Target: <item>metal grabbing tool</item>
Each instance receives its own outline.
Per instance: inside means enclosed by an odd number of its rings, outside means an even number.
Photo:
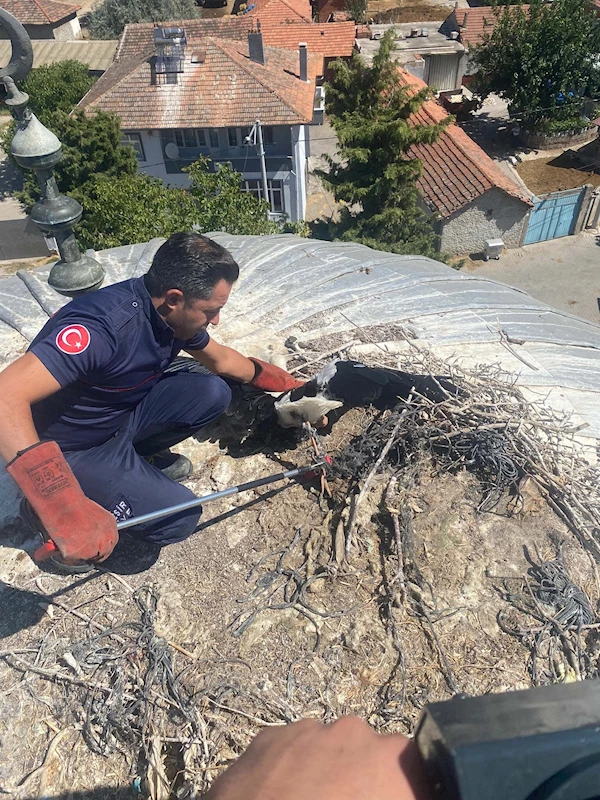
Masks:
[[[325,468],[332,462],[331,457],[325,454],[321,459],[310,465],[279,473],[240,484],[221,491],[198,497],[182,503],[122,521],[117,523],[117,528],[119,532],[127,528],[161,519],[202,505],[206,503],[283,480],[302,476],[311,477],[311,473],[323,477]],[[59,550],[50,539],[34,552],[34,560],[39,561],[47,559]]]

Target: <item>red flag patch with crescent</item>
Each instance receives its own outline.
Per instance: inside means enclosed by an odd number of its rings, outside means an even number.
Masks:
[[[74,324],[62,328],[57,335],[56,340],[56,345],[58,349],[67,354],[72,355],[84,352],[88,347],[91,340],[91,336],[89,331],[84,325]]]

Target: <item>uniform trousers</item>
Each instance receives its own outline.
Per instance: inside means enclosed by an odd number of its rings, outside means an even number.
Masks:
[[[86,496],[113,513],[118,522],[193,499],[194,495],[188,488],[170,479],[144,459],[180,442],[215,420],[225,411],[231,400],[231,390],[225,381],[215,375],[179,371],[164,376],[130,414],[125,424],[106,442],[88,450],[66,451],[65,456]],[[136,538],[163,545],[185,540],[196,528],[202,512],[198,507],[161,520],[130,528],[126,531]]]

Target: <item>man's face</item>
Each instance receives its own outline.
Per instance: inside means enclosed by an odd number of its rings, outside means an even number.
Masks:
[[[178,339],[186,340],[191,338],[210,325],[218,325],[220,312],[228,300],[232,286],[222,278],[215,286],[210,299],[198,299],[187,301],[179,290],[169,290],[165,296],[164,300],[157,308],[158,312],[172,329]]]

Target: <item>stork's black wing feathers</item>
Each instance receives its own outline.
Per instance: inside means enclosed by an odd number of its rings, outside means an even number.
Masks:
[[[326,390],[328,395],[343,402],[345,406],[352,407],[366,406],[372,404],[379,408],[384,408],[395,404],[399,398],[408,399],[412,388],[434,402],[440,402],[446,398],[445,389],[448,393],[456,395],[459,389],[447,379],[441,376],[434,378],[428,375],[417,375],[396,370],[381,368],[368,367],[356,361],[347,360],[336,362],[336,371],[327,383]],[[436,381],[444,388],[441,390]]]

